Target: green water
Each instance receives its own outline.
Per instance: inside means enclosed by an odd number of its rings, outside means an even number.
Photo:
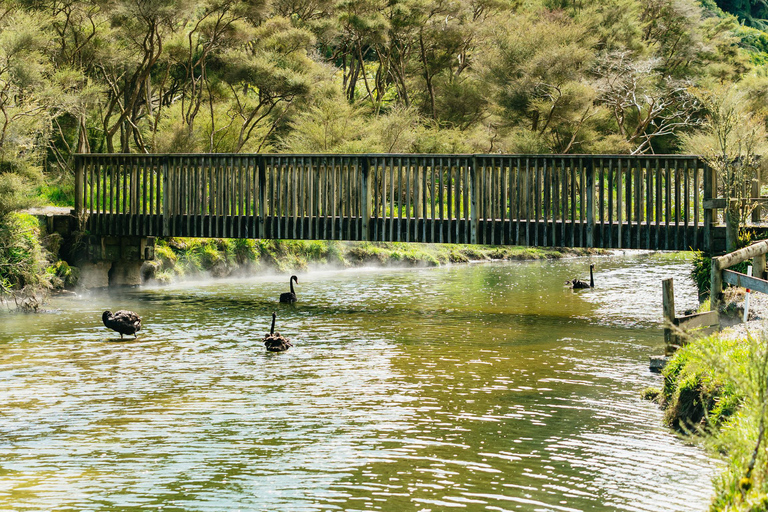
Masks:
[[[324,511],[329,510],[524,510],[529,511],[704,510],[709,500],[714,462],[663,428],[658,407],[638,399],[642,388],[660,383],[648,370],[648,355],[661,353],[661,278],[675,277],[678,310],[695,304],[693,286],[684,279],[691,265],[665,255],[637,255],[595,259],[597,289],[576,292],[563,288],[564,279],[588,276],[588,260],[485,264],[421,270],[372,270],[300,274],[296,306],[277,304],[277,296],[288,288],[287,276],[211,282],[53,300],[48,306],[57,312],[29,316],[0,314],[0,510]],[[144,328],[138,341],[122,341],[100,323],[102,310],[133,309],[143,316]],[[297,345],[287,353],[267,354],[261,342],[273,310],[279,315],[277,329]]]

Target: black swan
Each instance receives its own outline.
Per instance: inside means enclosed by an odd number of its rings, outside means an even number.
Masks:
[[[589,283],[579,279],[575,279],[570,281],[566,281],[565,284],[573,289],[579,289],[594,288],[594,281],[593,274],[594,264],[590,264],[590,279]]]
[[[135,312],[124,310],[120,310],[113,314],[111,311],[103,311],[102,319],[105,326],[121,334],[121,340],[124,334],[133,334],[136,339],[137,333],[141,328],[141,319]]]
[[[290,292],[281,293],[280,297],[279,302],[284,303],[293,303],[297,301],[297,297],[295,293],[293,284],[294,280],[298,285],[298,279],[296,275],[292,275],[290,279]]]
[[[276,313],[272,312],[272,321],[270,333],[264,336],[264,343],[267,350],[271,352],[280,352],[288,350],[288,348],[293,346],[289,339],[284,337],[278,333],[274,332],[276,316]]]

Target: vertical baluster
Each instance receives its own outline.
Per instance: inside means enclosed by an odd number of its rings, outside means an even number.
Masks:
[[[352,240],[354,239],[352,230],[353,212],[353,203],[352,196],[353,192],[352,179],[353,172],[352,171],[351,162],[349,158],[345,158],[345,174],[346,196],[346,203],[345,205],[347,221],[347,239]]]
[[[665,249],[671,249],[671,239],[669,226],[672,213],[672,185],[670,164],[668,159],[665,159],[665,163],[664,167],[665,171],[665,234]]]
[[[557,167],[557,160],[554,158],[550,158],[549,163],[551,178],[552,191],[551,212],[552,227],[551,228],[552,246],[558,246],[557,235],[558,230],[557,227],[557,222],[559,215],[560,198],[559,189],[559,175]],[[560,245],[563,243],[561,238]]]
[[[646,193],[646,210],[645,214],[646,228],[646,248],[651,250],[652,246],[651,227],[652,223],[653,205],[653,176],[650,159],[643,159],[643,165],[646,178],[645,195]]]
[[[110,216],[108,234],[112,235],[116,234],[116,220],[118,211],[119,199],[117,195],[120,187],[117,184],[117,175],[114,162],[115,162],[115,157],[108,157],[104,160],[107,166],[110,178],[110,206],[109,210]]]
[[[505,158],[504,163],[507,169],[507,173],[505,185],[504,185],[507,190],[507,204],[505,207],[508,211],[507,216],[509,221],[506,227],[506,243],[510,245],[515,245],[514,230],[513,228],[515,216],[514,207],[516,203],[516,196],[514,184],[515,182],[515,172],[514,161],[510,158]]]
[[[424,165],[425,159],[422,157],[418,157],[413,159],[414,183],[414,215],[415,217],[414,240],[422,243],[425,241],[422,212],[423,204],[423,183]]]
[[[312,225],[310,221],[310,225],[309,238],[320,237],[325,240],[329,240],[330,228],[329,230],[330,207],[329,200],[331,193],[329,181],[330,177],[328,169],[328,161],[327,157],[322,157],[318,159],[312,158],[313,163],[309,170],[308,192],[310,199],[309,210],[315,218],[315,231],[313,236]]]
[[[658,250],[662,248],[661,237],[661,224],[663,200],[662,199],[662,170],[659,158],[654,158],[654,164],[655,194],[655,227],[656,231],[655,244],[654,248]]]
[[[405,242],[411,241],[410,234],[410,210],[411,206],[410,195],[410,158],[405,158],[405,167],[404,171],[405,177],[405,209],[406,207],[405,216],[405,228],[406,226],[405,235]]]
[[[436,209],[435,200],[436,166],[436,161],[434,157],[431,159],[429,188],[430,202],[430,222],[431,226],[430,241],[433,244],[436,240],[436,236],[435,232],[437,221],[437,217],[435,214]]]
[[[614,165],[614,160],[612,157],[608,162],[608,213],[607,211],[608,219],[608,247],[614,247],[613,235],[614,217]]]
[[[633,209],[636,228],[634,240],[630,240],[630,247],[634,245],[635,248],[640,249],[641,247],[641,239],[642,235],[641,231],[643,202],[642,199],[642,185],[643,187],[642,170],[636,157],[633,159],[628,161],[628,167],[634,171],[633,180]]]
[[[103,200],[102,196],[101,177],[103,173],[99,172],[96,162],[92,160],[86,160],[83,164],[87,170],[83,170],[83,174],[89,177],[85,180],[84,189],[84,193],[87,198],[84,210],[89,213],[89,222],[91,231],[95,230],[100,232],[103,229],[101,225]],[[97,170],[94,171],[95,166]]]
[[[496,226],[497,190],[497,163],[493,156],[488,159],[483,159],[484,165],[487,166],[486,177],[485,195],[486,199],[485,203],[486,207],[486,223],[483,231],[486,243],[490,242],[493,246],[497,243],[495,234],[496,230]]]
[[[574,164],[578,163],[577,177],[578,187],[577,193],[578,197],[579,227],[579,241],[580,247],[586,247],[586,230],[585,213],[587,204],[586,195],[586,176],[584,163],[582,158],[580,156],[578,160],[574,160]]]
[[[505,230],[506,225],[507,191],[506,185],[507,181],[506,176],[506,170],[504,158],[500,157],[498,162],[499,168],[499,180],[498,184],[501,194],[499,198],[498,209],[500,223],[499,230],[499,244],[505,245],[509,243],[505,238],[506,228]]]
[[[337,171],[336,157],[333,157],[331,163],[331,170],[330,168],[331,178],[330,182],[331,186],[331,238],[336,240],[336,223],[337,207],[338,187],[338,183],[336,169]]]
[[[523,161],[521,157],[515,159],[515,175],[513,181],[513,185],[515,189],[515,203],[514,207],[515,211],[515,245],[523,245],[524,241],[523,208],[525,197],[525,183],[523,165]]]
[[[680,233],[681,217],[680,213],[681,207],[681,189],[680,185],[681,179],[681,172],[679,164],[679,160],[675,159],[674,162],[674,185],[675,189],[674,210],[674,243],[675,241],[674,250],[680,250],[681,246]]]
[[[693,169],[694,175],[693,180],[694,202],[693,206],[694,216],[694,227],[693,250],[701,250],[701,245],[699,237],[699,218],[700,200],[699,171],[700,169],[697,161],[693,161]]]
[[[439,225],[439,236],[438,241],[443,244],[444,240],[444,224],[445,220],[444,199],[444,159],[441,157],[439,161],[438,184],[438,196],[439,218],[440,220]]]
[[[616,205],[618,229],[617,234],[617,247],[620,248],[624,247],[623,236],[623,193],[624,195],[623,183],[622,160],[620,156],[617,161],[616,182]]]
[[[625,198],[625,204],[627,228],[625,232],[625,236],[624,247],[631,248],[632,220],[632,175],[631,162],[627,159],[625,185],[626,189]]]
[[[690,248],[688,231],[689,231],[690,188],[689,177],[689,167],[687,158],[684,162],[683,172],[684,180],[684,199],[683,220],[684,224],[683,239],[683,245],[682,249],[686,250]]]
[[[462,186],[462,194],[463,226],[463,238],[460,239],[465,243],[470,243],[471,226],[470,205],[469,192],[470,194],[470,185],[469,181],[470,177],[469,166],[469,160],[465,158],[459,161]]]
[[[265,220],[266,212],[266,185],[267,181],[266,170],[266,162],[264,156],[260,155],[256,157],[256,165],[254,169],[255,174],[254,179],[254,185],[256,189],[254,197],[258,197],[258,222],[256,228],[255,237],[260,239],[267,238],[266,233],[266,224]]]
[[[369,172],[371,173],[373,201],[372,219],[373,225],[373,240],[377,241],[381,240],[380,235],[380,231],[379,220],[381,216],[381,177],[378,157],[371,157],[371,166]]]
[[[270,155],[265,161],[265,166],[267,185],[266,215],[265,220],[267,221],[268,231],[267,238],[275,238],[277,231],[277,214],[275,189],[276,181],[276,175],[275,171],[276,167],[276,157]]]
[[[576,220],[577,222],[576,207],[577,204],[576,199],[577,184],[576,175],[576,167],[574,158],[570,158],[568,161],[570,169],[570,226],[571,230],[570,237],[570,243],[572,247],[575,247],[576,239]]]

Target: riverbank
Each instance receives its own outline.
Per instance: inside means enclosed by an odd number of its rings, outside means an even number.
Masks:
[[[477,261],[550,259],[609,254],[606,250],[596,249],[544,248],[438,244],[274,240],[178,238],[157,239],[155,260],[145,263],[142,269],[142,282],[150,284],[167,284],[188,278],[209,277],[217,278],[256,275],[263,273],[294,273],[316,269],[354,268],[363,266],[402,267],[429,267]],[[41,303],[47,293],[78,289],[79,268],[68,265],[61,253],[61,236],[47,233],[44,223],[37,221],[41,211],[8,214],[0,224],[0,301],[18,305],[27,298],[34,298],[33,303]]]
[[[155,247],[156,260],[145,264],[142,274],[145,282],[165,284],[181,279],[198,277],[202,275],[216,278],[253,275],[261,273],[294,273],[308,270],[350,268],[365,266],[400,267],[428,267],[481,261],[558,259],[591,255],[604,255],[610,252],[602,249],[542,248],[406,243],[276,240],[173,238],[158,240]]]
[[[714,481],[715,490],[710,511],[768,511],[768,458],[766,454],[765,430],[768,425],[768,412],[765,407],[768,400],[768,297],[754,292],[750,298],[749,321],[734,325],[713,336],[693,341],[676,352],[663,371],[664,381],[659,400],[665,409],[665,421],[670,427],[691,436],[691,440],[703,443],[712,453],[722,456],[728,465]],[[731,309],[742,313],[745,293],[730,289],[727,297]]]

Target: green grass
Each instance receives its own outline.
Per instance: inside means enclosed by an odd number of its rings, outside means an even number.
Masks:
[[[216,276],[253,273],[263,267],[271,268],[283,273],[305,271],[311,266],[322,266],[349,267],[370,265],[411,266],[436,266],[482,260],[511,260],[556,259],[568,256],[577,256],[606,252],[593,249],[554,249],[522,247],[508,247],[392,242],[360,242],[223,239],[172,238],[159,240],[155,249],[157,260],[156,274],[166,283],[174,277],[206,272]]]
[[[728,339],[717,335],[696,340],[680,349],[669,362],[663,372],[664,384],[661,395],[667,423],[677,430],[697,436],[712,453],[723,456],[728,464],[715,481],[715,492],[710,511],[768,511],[768,466],[766,458],[765,439],[760,443],[754,470],[749,472],[748,467],[758,444],[758,432],[768,419],[764,405],[768,397],[768,360],[766,356],[766,339],[749,337],[741,340]]]

